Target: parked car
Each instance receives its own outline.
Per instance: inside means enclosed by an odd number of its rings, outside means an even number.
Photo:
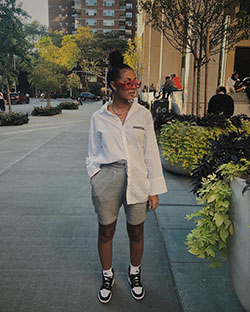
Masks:
[[[24,94],[26,95],[20,93],[14,92],[10,92],[10,96],[11,102],[12,105],[19,104],[25,104],[23,103],[29,104],[30,100],[28,94]]]
[[[78,100],[82,106],[82,102],[86,100],[92,100],[97,101],[101,99],[100,96],[95,95],[90,92],[81,92],[79,96],[79,99]]]

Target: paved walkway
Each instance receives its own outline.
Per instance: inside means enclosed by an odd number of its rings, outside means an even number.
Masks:
[[[17,127],[0,127],[0,296],[0,312],[73,312],[122,311],[215,312],[219,311],[234,312],[243,311],[240,306],[229,284],[225,267],[210,272],[207,264],[188,254],[183,244],[186,235],[192,224],[184,219],[185,214],[194,210],[196,203],[194,197],[190,195],[188,183],[186,178],[165,172],[169,191],[160,197],[160,206],[155,212],[149,213],[145,228],[145,251],[143,261],[143,280],[146,287],[147,295],[143,301],[137,302],[130,296],[126,276],[129,261],[128,240],[125,228],[125,218],[122,211],[120,215],[114,242],[114,267],[116,274],[116,283],[112,300],[107,306],[97,302],[96,293],[100,283],[100,267],[96,248],[97,230],[96,217],[91,204],[89,180],[84,163],[87,152],[87,139],[90,115],[102,105],[98,103],[90,103],[81,106],[79,111],[64,111],[62,115],[51,117],[32,117],[29,124]]]

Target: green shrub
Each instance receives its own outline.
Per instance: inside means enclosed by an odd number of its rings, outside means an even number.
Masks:
[[[62,113],[62,109],[59,107],[49,107],[51,108],[43,107],[34,107],[33,111],[32,112],[32,116],[51,116],[55,115],[60,114]]]
[[[176,163],[182,163],[182,167],[185,169],[193,169],[198,162],[198,160],[209,152],[209,139],[214,139],[218,138],[220,134],[225,133],[236,130],[235,126],[231,124],[224,129],[217,127],[207,127],[199,126],[194,122],[185,121],[183,122],[173,120],[162,126],[159,141],[161,147],[162,153],[166,161],[172,165]]]
[[[61,108],[59,109],[70,110],[74,110],[79,109],[79,103],[75,102],[64,102],[60,103],[57,107]]]
[[[5,112],[1,112],[0,115],[0,126],[7,126],[20,125],[25,124],[29,122],[28,114],[19,113],[15,112],[9,113]]]

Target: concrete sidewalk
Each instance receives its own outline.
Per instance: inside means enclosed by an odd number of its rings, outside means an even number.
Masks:
[[[17,127],[0,127],[0,273],[0,312],[37,312],[124,311],[213,312],[221,311],[232,312],[243,311],[229,285],[225,268],[210,271],[207,264],[188,254],[183,243],[186,235],[192,225],[183,218],[196,207],[196,201],[190,193],[187,178],[165,172],[169,191],[160,197],[160,207],[154,212],[149,213],[145,226],[145,251],[143,259],[143,279],[146,289],[146,297],[142,302],[136,302],[129,293],[126,273],[129,262],[128,240],[125,228],[125,218],[122,209],[120,214],[114,244],[114,259],[113,264],[116,274],[116,284],[114,288],[112,301],[107,305],[100,304],[97,299],[97,291],[100,285],[100,266],[96,249],[97,229],[97,220],[91,203],[89,179],[85,167],[85,158],[87,154],[87,140],[90,115],[100,107],[100,103],[90,103],[82,106],[79,111],[64,111],[62,115],[51,117],[32,117],[29,124]]]

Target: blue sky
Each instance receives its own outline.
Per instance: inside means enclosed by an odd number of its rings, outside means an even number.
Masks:
[[[23,4],[22,8],[26,10],[32,17],[28,22],[32,22],[34,20],[38,20],[39,22],[48,26],[48,0],[17,0],[17,3],[23,3]]]

